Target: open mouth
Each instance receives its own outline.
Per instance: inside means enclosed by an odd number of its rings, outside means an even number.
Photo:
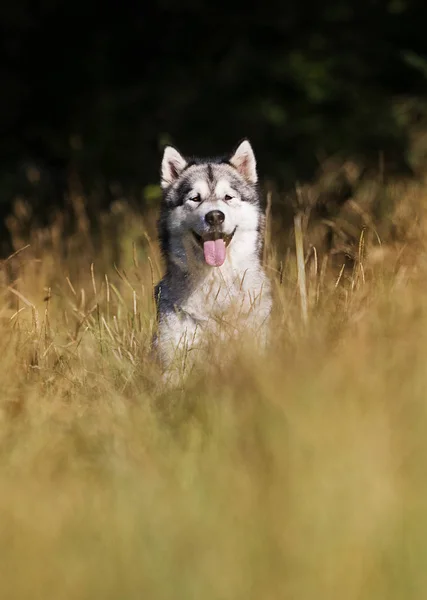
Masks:
[[[194,230],[192,232],[195,239],[199,246],[203,248],[203,244],[206,242],[211,241],[223,240],[226,247],[229,245],[235,233],[237,225],[231,234],[226,234],[222,232],[208,232],[202,235],[197,234]]]
[[[237,228],[237,226],[230,235],[222,232],[209,232],[202,235],[197,234],[195,231],[192,231],[194,238],[199,246],[203,249],[205,261],[209,266],[220,266],[224,263],[226,255],[226,249],[230,243],[234,235]]]

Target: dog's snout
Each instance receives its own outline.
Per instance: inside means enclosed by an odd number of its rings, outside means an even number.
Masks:
[[[225,220],[225,216],[223,212],[219,210],[212,210],[205,215],[205,220],[208,225],[213,226],[217,226],[221,225],[224,221]]]

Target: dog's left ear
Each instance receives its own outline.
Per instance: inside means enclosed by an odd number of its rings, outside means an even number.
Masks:
[[[161,167],[161,188],[166,189],[177,180],[187,164],[186,160],[184,158],[176,149],[171,146],[167,146],[164,151]]]
[[[251,145],[248,140],[242,141],[229,160],[230,164],[235,167],[239,174],[251,184],[256,184],[258,179],[256,169],[256,159]]]

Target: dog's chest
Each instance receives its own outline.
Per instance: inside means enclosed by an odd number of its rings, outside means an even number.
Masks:
[[[245,313],[250,309],[252,296],[256,294],[255,282],[251,276],[246,274],[240,275],[224,269],[214,269],[212,273],[196,286],[181,307],[195,319],[201,321],[205,321],[215,316],[222,316],[228,313],[236,316],[241,313]]]

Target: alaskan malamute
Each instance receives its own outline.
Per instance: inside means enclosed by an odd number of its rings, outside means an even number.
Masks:
[[[261,263],[261,255],[264,220],[259,198],[255,157],[250,143],[245,139],[230,157],[221,159],[186,159],[172,146],[165,147],[161,168],[161,183],[163,194],[159,224],[159,239],[166,266],[166,274],[155,289],[158,315],[158,329],[154,341],[154,347],[167,373],[183,373],[201,357],[212,357],[212,344],[222,343],[230,336],[234,338],[250,332],[251,338],[264,346],[267,339],[268,320],[271,309],[270,285]]]

